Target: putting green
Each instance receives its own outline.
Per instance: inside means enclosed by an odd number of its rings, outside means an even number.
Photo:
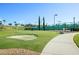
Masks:
[[[9,38],[21,40],[33,40],[37,38],[35,35],[17,35],[15,36],[10,36],[6,38]]]

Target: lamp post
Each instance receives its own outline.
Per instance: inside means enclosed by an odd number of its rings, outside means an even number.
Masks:
[[[73,17],[73,20],[74,28],[75,30],[75,17]]]
[[[61,21],[58,21],[58,30],[60,30],[60,28],[61,24],[60,26]]]
[[[55,24],[55,17],[59,15],[55,14],[54,15],[54,26]]]

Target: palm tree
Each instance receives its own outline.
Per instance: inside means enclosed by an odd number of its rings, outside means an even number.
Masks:
[[[8,23],[8,24],[10,27],[10,29],[12,29],[11,25],[12,27],[12,23]]]
[[[20,25],[15,21],[14,23],[17,28],[17,25]]]
[[[5,26],[5,24],[6,20],[3,20]]]
[[[22,26],[26,26],[24,24],[20,24]]]
[[[3,28],[2,23],[2,21],[0,21],[0,29],[2,29]]]
[[[12,23],[8,23],[9,26],[12,26]]]
[[[15,27],[17,23],[15,20],[14,23]]]
[[[0,21],[0,25],[2,25],[2,21]]]

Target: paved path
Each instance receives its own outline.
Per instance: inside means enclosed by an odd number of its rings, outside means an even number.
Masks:
[[[44,55],[74,55],[79,54],[79,49],[76,45],[73,40],[73,36],[78,33],[65,33],[67,34],[62,34],[58,36],[53,39],[46,45],[41,54]]]

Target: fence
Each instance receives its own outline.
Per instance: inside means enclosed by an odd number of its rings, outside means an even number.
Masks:
[[[56,25],[50,26],[45,26],[45,30],[64,30],[62,29],[71,30],[79,30],[79,24],[60,24],[62,25],[57,24]],[[31,28],[34,30],[39,30],[38,26],[34,27]],[[41,25],[40,30],[43,30],[43,26],[42,27]]]

